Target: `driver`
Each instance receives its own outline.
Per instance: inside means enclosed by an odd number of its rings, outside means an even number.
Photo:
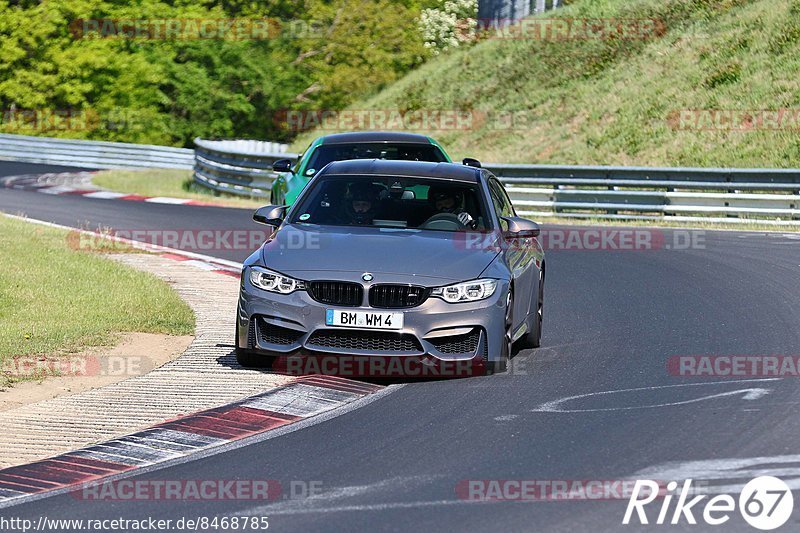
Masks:
[[[345,205],[345,211],[352,224],[357,225],[371,225],[375,215],[375,209],[378,199],[378,195],[375,189],[371,184],[367,183],[362,184],[358,183],[353,183],[350,188],[350,197]]]
[[[431,187],[429,193],[429,197],[438,213],[447,213],[456,215],[460,223],[468,227],[474,226],[474,220],[470,214],[464,209],[464,197],[463,192],[449,187]]]

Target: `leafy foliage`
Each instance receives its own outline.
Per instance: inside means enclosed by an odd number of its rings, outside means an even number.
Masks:
[[[376,92],[425,60],[428,54],[417,29],[417,18],[424,5],[416,0],[277,0],[173,1],[141,0],[128,4],[107,0],[50,0],[41,2],[0,0],[0,128],[2,132],[191,146],[193,137],[240,137],[286,140],[293,133],[276,118],[289,109],[339,109],[356,99]],[[240,39],[152,38],[102,34],[102,29],[119,30],[122,23],[136,20],[155,24],[168,18],[188,25],[193,21],[226,20],[266,22],[271,31],[258,37]]]

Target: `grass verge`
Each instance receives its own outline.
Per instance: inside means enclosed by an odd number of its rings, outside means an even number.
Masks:
[[[372,97],[352,105],[350,109],[409,112],[480,111],[497,120],[483,120],[481,113],[474,114],[474,122],[464,127],[443,126],[437,130],[432,119],[429,133],[442,143],[455,160],[468,155],[487,162],[613,165],[794,168],[800,165],[800,137],[797,133],[797,112],[800,89],[800,4],[795,0],[576,0],[563,8],[540,15],[538,19],[557,19],[607,21],[657,21],[663,31],[645,33],[641,38],[566,38],[560,39],[523,38],[493,38],[489,35],[477,45],[456,49],[430,61]],[[336,130],[308,132],[294,140],[293,148],[301,148],[315,135]],[[780,126],[775,116],[780,109],[786,112]],[[739,123],[725,120],[729,110]]]
[[[135,270],[103,257],[72,249],[69,245],[66,231],[44,227],[0,216],[0,341],[0,370],[14,356],[41,355],[55,356],[78,352],[88,347],[113,345],[121,332],[136,332],[184,335],[193,333],[195,321],[193,312],[166,283],[149,274]],[[0,376],[0,386],[4,386],[20,378],[7,375],[5,371]]]
[[[92,182],[98,186],[116,192],[136,194],[144,196],[160,196],[190,199],[223,206],[245,208],[257,208],[269,203],[267,199],[245,197],[222,193],[205,188],[195,183],[190,170],[172,169],[150,169],[146,170],[110,170],[99,172],[93,177]]]

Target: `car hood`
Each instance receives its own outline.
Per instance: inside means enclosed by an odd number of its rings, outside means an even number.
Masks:
[[[402,283],[441,284],[477,278],[498,254],[496,246],[467,244],[474,242],[465,232],[460,233],[420,230],[324,226],[297,224],[286,224],[277,231],[262,245],[261,258],[266,267],[300,279],[349,279],[366,272],[374,274],[376,282],[387,281]],[[481,243],[495,240],[494,234],[481,235]],[[380,275],[392,275],[382,280]]]

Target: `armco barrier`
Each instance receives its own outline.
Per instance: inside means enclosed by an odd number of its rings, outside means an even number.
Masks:
[[[800,169],[782,169],[703,168],[539,165],[483,164],[504,182],[517,211],[525,217],[546,217],[628,219],[740,223],[755,222],[773,225],[800,225]],[[216,190],[250,196],[269,198],[272,183],[276,176],[271,164],[278,159],[297,159],[297,154],[286,152],[286,144],[241,140],[225,141],[195,140],[196,150],[125,143],[71,140],[0,134],[0,159],[94,168],[194,168],[194,180]]]
[[[20,135],[0,134],[0,160],[9,160],[33,163],[53,164],[98,169],[121,168],[167,168],[192,169],[194,161],[194,150],[162,146],[127,143],[63,139]]]
[[[774,225],[800,225],[800,169],[747,169],[705,168],[529,165],[483,164],[504,182],[518,213],[532,217],[599,218],[639,220],[660,220],[744,223],[756,222]],[[219,190],[268,198],[272,181],[277,176],[270,168],[277,159],[296,159],[297,154],[287,153],[271,143],[264,143],[251,149],[237,141],[207,141],[197,138],[195,180]]]
[[[295,159],[298,154],[286,153],[287,145],[262,141],[238,140],[211,141],[198,138],[196,140],[194,178],[196,182],[216,190],[243,195],[269,198],[272,182],[277,175],[272,170],[272,163],[279,159]]]
[[[531,216],[553,216],[579,218],[662,219],[678,221],[721,221],[735,223],[759,222],[776,225],[800,225],[800,169],[683,168],[673,167],[652,168],[642,167],[527,165],[488,164],[484,165],[503,181],[518,212]]]

